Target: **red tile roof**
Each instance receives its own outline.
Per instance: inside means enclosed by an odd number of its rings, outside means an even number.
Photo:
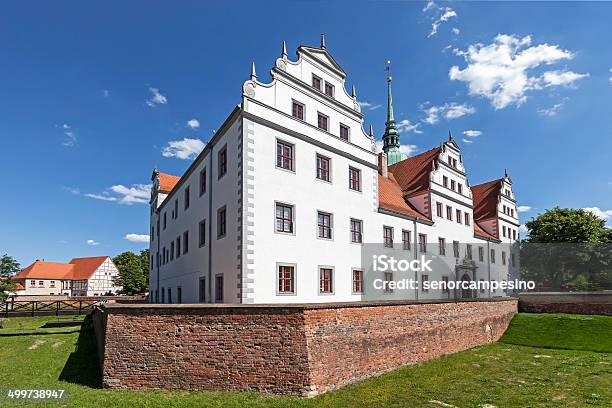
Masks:
[[[160,192],[169,193],[177,184],[181,177],[164,173],[159,173],[159,186],[160,184],[159,190]]]
[[[405,200],[400,186],[397,182],[393,173],[388,172],[388,178],[384,178],[379,174],[378,179],[379,207],[384,209],[431,222],[429,218],[418,211],[408,203]]]
[[[474,220],[483,220],[496,217],[497,213],[497,208],[499,197],[501,191],[502,179],[498,179],[477,185],[471,187],[473,199],[474,213]]]
[[[98,267],[109,257],[107,256],[98,256],[100,257],[76,258],[67,263],[63,263],[40,261],[36,261],[13,277],[15,279],[46,279],[69,280],[85,280],[90,278]]]
[[[394,174],[396,180],[404,194],[410,196],[419,192],[429,189],[430,185],[430,173],[433,169],[433,162],[441,152],[441,148],[437,147],[417,155],[413,156],[394,164],[387,169]]]
[[[478,223],[478,222],[474,221],[473,224],[474,231],[474,235],[481,238],[499,241],[498,238],[490,234],[483,229]]]

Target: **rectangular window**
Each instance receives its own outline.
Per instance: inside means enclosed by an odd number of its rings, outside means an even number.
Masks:
[[[181,238],[179,235],[176,240],[176,258],[179,258],[181,255]]]
[[[286,265],[278,265],[278,294],[291,294],[295,293],[295,267]]]
[[[361,270],[353,270],[352,273],[352,293],[355,294],[359,293],[363,293],[363,271]]]
[[[330,159],[321,155],[317,154],[316,156],[316,160],[317,172],[316,177],[324,181],[330,181]]]
[[[468,260],[472,260],[473,259],[472,254],[472,245],[470,244],[466,244],[466,255]]]
[[[460,256],[459,242],[457,241],[453,241],[453,250],[454,256],[455,258],[459,258]]]
[[[174,259],[175,247],[175,243],[176,242],[172,241],[170,247],[170,260],[172,260]]]
[[[187,187],[186,188],[184,191],[184,210],[186,210],[189,208],[190,204],[190,189],[191,188]]]
[[[427,236],[424,234],[419,234],[419,248],[421,253],[426,253],[427,251]]]
[[[319,112],[318,113],[318,127],[323,130],[328,131],[329,119],[327,116]]]
[[[165,289],[163,286],[161,289],[161,302],[162,304],[165,303]]]
[[[226,233],[226,208],[225,206],[217,210],[217,238],[219,239],[225,237]]]
[[[394,290],[390,288],[389,283],[393,281],[393,273],[391,272],[384,272],[383,276],[384,282],[383,281],[384,287],[384,292],[387,293],[392,293],[393,291]]]
[[[465,214],[464,212],[464,222],[466,226],[470,226],[470,215],[467,211]]]
[[[383,226],[383,231],[384,247],[393,248],[393,228],[388,226]]]
[[[168,303],[171,304],[173,303],[172,298],[172,292],[171,288],[168,288]]]
[[[360,170],[353,167],[349,167],[349,189],[357,191],[361,191],[360,176]]]
[[[503,237],[506,237],[506,227],[504,226],[502,226],[502,231]]]
[[[182,289],[181,287],[177,287],[177,303],[181,304],[182,302]]]
[[[334,86],[327,82],[325,82],[325,93],[327,96],[334,97]]]
[[[448,276],[442,276],[442,283],[443,281],[442,292],[445,293],[449,293],[449,291],[448,284],[449,280]]]
[[[428,282],[429,282],[429,278],[428,274],[422,274],[422,290],[424,293],[428,293],[429,291],[428,287],[427,289],[425,283]]]
[[[215,278],[215,302],[222,302],[223,300],[223,276],[218,274]]]
[[[189,250],[189,231],[185,231],[183,234],[183,254],[187,254]]]
[[[462,220],[462,214],[461,210],[457,209],[456,212],[456,222],[460,224],[461,224]]]
[[[298,119],[303,120],[304,120],[304,105],[295,101],[293,101],[292,106],[292,116]]]
[[[446,242],[445,244],[445,239],[440,237],[439,240],[439,255],[445,255],[445,248]]]
[[[312,85],[316,90],[321,91],[321,78],[318,77],[314,75],[312,77]]]
[[[494,264],[495,262],[495,251],[496,250],[492,249],[490,251],[491,264]]]
[[[206,243],[206,222],[207,221],[203,220],[199,222],[199,247],[201,247],[205,245]]]
[[[205,278],[200,276],[199,281],[198,294],[198,298],[200,303],[204,303],[205,302],[206,294],[206,289]]]
[[[276,217],[276,232],[289,233],[293,233],[294,229],[293,228],[294,211],[294,207],[290,205],[280,203],[276,203]]]
[[[351,242],[356,243],[362,243],[362,222],[361,220],[351,219],[350,224]]]
[[[30,286],[34,287],[36,286],[36,282],[35,280],[31,280],[30,285]]]
[[[455,191],[455,187],[456,183],[454,180],[451,180],[451,190]]]
[[[50,287],[53,288],[55,287],[55,281],[51,280],[50,283]]]
[[[457,190],[459,194],[462,194],[462,186],[463,188],[462,184],[458,183],[457,188],[459,189]]]
[[[484,261],[484,251],[483,247],[479,247],[478,250],[479,261],[482,262]]]
[[[317,223],[318,227],[318,237],[325,239],[332,239],[332,214],[326,213],[319,211],[318,214],[318,219]]]
[[[342,140],[349,141],[349,127],[348,127],[344,125],[340,124],[340,137]]]
[[[436,204],[436,212],[438,217],[443,217],[443,207],[442,203],[438,202]]]
[[[167,214],[168,213],[164,212],[163,217],[163,229],[166,230],[167,224]]]
[[[225,175],[227,171],[227,146],[225,146],[219,151],[218,156],[218,173],[219,173],[218,177],[219,179]]]
[[[504,251],[502,251],[502,265],[506,265],[506,252]]]
[[[293,171],[293,145],[283,142],[277,140],[277,151],[276,166],[283,169]]]
[[[516,240],[516,235],[517,237],[516,230],[511,231],[513,232],[512,235],[514,240]]]
[[[452,213],[452,207],[448,206],[446,206],[447,219],[451,221],[453,220]]]
[[[411,232],[408,230],[402,230],[402,239],[403,249],[406,250],[410,250],[411,246]]]
[[[447,188],[448,186],[448,178],[447,176],[443,176],[443,186]]]
[[[174,217],[172,218],[177,219],[178,217],[178,199],[176,199],[174,203]]]
[[[202,196],[206,191],[207,178],[206,175],[206,168],[205,168],[201,170],[200,175],[200,196]]]
[[[319,272],[320,288],[320,293],[333,293],[333,270],[330,268],[320,268]]]

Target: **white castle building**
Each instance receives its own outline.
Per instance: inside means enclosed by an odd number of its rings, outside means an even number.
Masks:
[[[322,36],[321,47],[299,46],[296,62],[289,59],[284,45],[272,71],[270,84],[259,81],[253,64],[251,77],[243,84],[241,104],[234,109],[182,177],[173,176],[154,170],[151,200],[151,260],[150,283],[151,302],[160,303],[286,303],[349,301],[368,299],[428,299],[503,296],[503,290],[392,290],[372,286],[373,279],[398,280],[391,272],[372,271],[371,253],[391,249],[413,260],[424,255],[435,260],[433,272],[409,272],[405,275],[420,281],[506,281],[518,268],[512,244],[518,239],[519,220],[511,180],[508,176],[470,187],[460,148],[450,136],[437,147],[412,157],[403,158],[399,151],[399,135],[394,122],[390,76],[388,80],[388,102],[382,153],[377,153],[372,129],[364,131],[364,118],[356,99],[355,87],[349,94],[345,87],[346,73],[329,53]]]

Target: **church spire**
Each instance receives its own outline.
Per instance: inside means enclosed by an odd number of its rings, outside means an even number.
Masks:
[[[400,152],[399,133],[396,128],[393,110],[392,92],[391,88],[392,78],[390,74],[390,61],[388,61],[385,69],[388,73],[387,81],[388,83],[387,119],[385,123],[385,131],[383,135],[383,150],[387,155],[387,159],[388,165],[392,165],[402,160],[401,154]]]

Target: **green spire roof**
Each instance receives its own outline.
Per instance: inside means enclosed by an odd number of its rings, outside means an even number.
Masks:
[[[402,160],[401,154],[400,152],[399,133],[396,127],[393,110],[392,90],[391,89],[392,78],[390,74],[387,78],[388,86],[387,120],[385,123],[385,131],[383,135],[383,150],[387,155],[388,166],[394,164]],[[387,71],[389,71],[389,67],[387,67]]]

